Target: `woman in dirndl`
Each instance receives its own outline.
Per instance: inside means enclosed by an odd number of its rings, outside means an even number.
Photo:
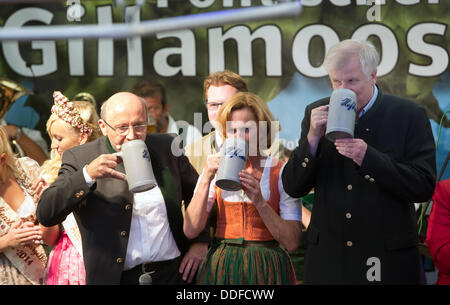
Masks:
[[[197,284],[250,284],[254,285],[265,284],[275,285],[282,284],[295,284],[295,276],[293,266],[287,251],[295,251],[300,244],[301,230],[301,200],[291,197],[284,192],[281,179],[284,163],[277,159],[263,154],[265,142],[269,148],[278,126],[266,104],[255,94],[243,92],[235,95],[222,105],[219,111],[217,120],[224,138],[242,138],[248,143],[249,151],[245,168],[238,174],[243,189],[235,191],[224,190],[216,186],[216,173],[219,167],[220,154],[209,156],[204,169],[198,180],[194,195],[185,212],[184,231],[188,238],[195,238],[207,224],[210,211],[215,204],[217,212],[215,235],[210,249],[202,262],[197,275]]]

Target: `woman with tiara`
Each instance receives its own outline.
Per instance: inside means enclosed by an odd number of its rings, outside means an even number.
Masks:
[[[61,92],[57,91],[53,94],[54,100],[54,104],[51,110],[51,115],[46,124],[48,134],[51,140],[51,158],[44,163],[41,168],[41,179],[40,183],[37,187],[40,193],[47,187],[56,180],[61,164],[62,154],[67,150],[73,147],[86,143],[95,139],[101,135],[100,130],[97,124],[99,117],[92,103],[84,101],[78,101],[70,102]],[[50,254],[46,274],[46,285],[85,285],[85,271],[82,256],[82,247],[81,238],[77,224],[73,214],[69,214],[62,224],[62,231],[56,244]]]

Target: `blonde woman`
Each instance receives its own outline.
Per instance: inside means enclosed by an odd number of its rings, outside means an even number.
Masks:
[[[214,182],[220,159],[219,155],[209,156],[204,169],[198,180],[195,193],[186,211],[184,222],[184,232],[188,238],[195,238],[206,225],[209,214],[215,203],[217,207],[216,233],[213,244],[202,263],[197,276],[197,284],[250,284],[254,285],[265,284],[295,284],[295,276],[290,258],[286,250],[294,252],[300,243],[301,225],[301,204],[300,199],[291,198],[283,189],[281,179],[284,162],[264,154],[260,147],[265,140],[270,146],[273,117],[265,103],[256,95],[246,92],[236,94],[221,106],[217,117],[218,125],[221,129],[223,138],[242,137],[249,145],[249,154],[245,169],[239,173],[242,189],[238,191],[225,191],[217,187]]]
[[[52,113],[46,124],[48,134],[51,140],[51,159],[46,161],[41,168],[41,183],[39,186],[40,193],[45,188],[56,180],[61,164],[62,154],[68,149],[88,142],[95,139],[100,136],[100,131],[97,123],[99,118],[93,105],[88,102],[71,102],[63,95],[59,92],[54,92],[54,105],[52,108]],[[47,270],[46,281],[47,285],[85,285],[85,271],[82,256],[81,238],[79,232],[78,227],[73,214],[69,214],[65,221],[62,224],[63,229],[55,246],[50,254]]]
[[[8,137],[5,129],[0,126],[0,284],[11,285],[42,284],[47,260],[46,252],[40,242],[52,243],[57,233],[57,228],[44,228],[37,225],[35,213],[38,197],[33,188],[33,184],[39,175],[39,166],[37,162],[27,157],[17,158],[13,153],[8,141]]]

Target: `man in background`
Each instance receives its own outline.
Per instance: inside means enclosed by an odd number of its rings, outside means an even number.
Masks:
[[[133,90],[134,94],[144,99],[147,105],[148,115],[150,116],[149,120],[153,120],[155,123],[155,133],[171,133],[179,135],[180,148],[183,148],[188,145],[201,138],[202,134],[197,128],[185,121],[175,121],[168,111],[169,110],[169,106],[166,95],[165,88],[159,83],[152,81],[145,81],[136,85]]]

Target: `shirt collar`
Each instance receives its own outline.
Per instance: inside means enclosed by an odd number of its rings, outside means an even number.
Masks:
[[[172,133],[179,134],[179,130],[178,129],[175,121],[173,117],[169,114],[168,115],[168,126],[167,133]]]
[[[372,97],[369,101],[367,105],[363,108],[358,117],[359,118],[363,116],[373,105],[374,104],[378,94],[378,89],[376,85],[374,85],[374,92]]]

